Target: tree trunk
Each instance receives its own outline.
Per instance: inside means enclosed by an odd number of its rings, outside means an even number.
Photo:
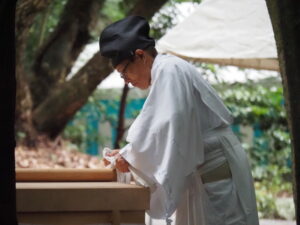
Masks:
[[[119,106],[118,126],[117,129],[117,135],[114,146],[115,149],[119,149],[120,147],[120,141],[122,140],[125,130],[124,125],[124,121],[126,105],[126,101],[129,90],[129,88],[128,84],[125,84],[123,90],[120,103]]]
[[[136,0],[136,3],[134,7],[129,11],[128,15],[139,15],[144,17],[148,20],[150,20],[153,16],[167,1],[168,0],[150,0],[152,1],[146,0],[140,0],[138,1]]]
[[[31,91],[33,98],[33,108],[35,108],[48,97],[49,92],[57,85],[65,82],[66,78],[70,71],[75,61],[80,53],[91,38],[90,34],[93,30],[98,21],[100,8],[102,7],[104,0],[87,0],[83,1],[73,0],[69,0],[66,5],[60,19],[60,22],[45,44],[39,50],[34,66],[34,76],[31,83]]]
[[[36,129],[40,132],[54,138],[62,131],[67,123],[74,115],[86,102],[88,98],[96,88],[100,82],[112,72],[112,68],[109,64],[108,60],[100,56],[99,52],[94,55],[90,61],[69,81],[59,85],[50,92],[47,97],[34,111],[34,118],[33,118]],[[146,0],[139,0],[136,5],[137,9],[134,8],[132,11],[139,15],[143,15],[142,13],[148,12],[146,16],[154,15],[158,7],[151,7],[148,11],[147,8]],[[168,0],[160,0],[160,6]],[[145,8],[141,7],[143,4]]]
[[[26,145],[34,145],[34,140],[36,136],[36,133],[31,121],[32,121],[32,102],[31,95],[28,82],[28,75],[24,69],[24,55],[26,47],[26,43],[29,33],[30,28],[32,25],[37,14],[42,11],[46,9],[50,1],[51,0],[19,0],[17,5],[16,14],[16,44],[17,48],[16,55],[16,73],[17,85],[16,108],[16,126],[19,132],[23,132],[27,135],[26,140]]]
[[[15,161],[14,150],[15,146],[14,129],[16,86],[15,73],[15,13],[16,1],[8,0],[2,0],[0,3],[0,25],[2,32],[1,36],[2,40],[0,43],[0,59],[1,63],[0,70],[0,103],[1,101],[0,110],[2,114],[0,118],[1,129],[0,136],[1,134],[0,143],[0,185],[0,224],[11,225],[17,225],[16,210],[16,197],[15,174]]]
[[[300,224],[300,207],[298,199],[300,195],[300,103],[300,62],[299,64],[300,56],[300,2],[291,0],[266,0],[273,27],[277,46],[278,56],[283,83],[289,127],[291,134],[293,161],[294,183],[294,197],[296,208],[296,214],[297,224]]]
[[[62,84],[54,89],[43,103],[41,104],[35,109],[33,117],[34,124],[38,131],[54,139],[63,129],[67,123],[74,115],[86,102],[88,98],[96,88],[98,84],[112,72],[112,68],[108,66],[110,62],[105,58],[100,56],[98,51],[92,58],[71,80]]]

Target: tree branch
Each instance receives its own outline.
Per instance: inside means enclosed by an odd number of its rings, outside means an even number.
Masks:
[[[86,102],[88,98],[96,88],[98,84],[112,72],[112,68],[108,66],[109,64],[108,59],[100,56],[99,51],[92,58],[71,80],[57,87],[53,90],[45,101],[36,108],[33,115],[33,119],[35,126],[39,131],[48,135],[52,138],[55,138],[63,129],[67,123],[74,115]]]
[[[46,134],[53,138],[55,138],[64,128],[67,123],[74,115],[86,102],[88,98],[96,88],[101,81],[107,77],[113,70],[109,65],[108,60],[100,56],[98,51],[92,58],[81,70],[76,73],[72,79],[68,82],[61,84],[53,89],[46,99],[34,110],[34,123],[37,130]],[[157,10],[157,7],[152,7],[147,10],[146,0],[139,0],[133,10],[131,10],[142,16],[145,12],[147,16],[154,15],[155,11],[151,10]],[[160,6],[168,0],[160,0]],[[145,3],[145,9],[141,6]]]
[[[124,120],[126,104],[126,101],[129,90],[128,84],[125,84],[123,90],[120,103],[119,106],[118,126],[117,129],[117,136],[115,141],[114,148],[116,149],[120,148],[120,142],[122,139],[125,131],[124,126]]]
[[[57,85],[64,82],[74,63],[80,53],[91,38],[90,34],[96,25],[99,18],[99,12],[105,0],[84,0],[86,1],[69,0],[66,5],[63,12],[58,25],[55,30],[50,36],[45,43],[39,50],[34,65],[34,77],[31,84],[31,90],[33,97],[33,108],[37,106],[47,97],[50,90]]]
[[[129,11],[129,15],[139,15],[144,17],[148,20],[150,20],[154,15],[167,1],[168,0],[150,0],[152,1],[146,0],[139,0],[138,2],[137,0],[133,9]]]

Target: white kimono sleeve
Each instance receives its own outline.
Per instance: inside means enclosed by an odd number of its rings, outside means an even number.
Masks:
[[[127,141],[131,144],[127,146],[125,151],[121,151],[122,156],[136,169],[152,181],[156,185],[155,189],[152,188],[150,208],[148,212],[152,218],[165,219],[172,215],[176,208],[184,191],[188,184],[188,176],[204,161],[204,155],[199,120],[198,122],[193,104],[194,98],[193,83],[189,76],[184,72],[184,68],[179,67],[175,64],[166,64],[155,69],[155,79],[153,83],[148,97],[140,114],[130,128],[128,134]]]

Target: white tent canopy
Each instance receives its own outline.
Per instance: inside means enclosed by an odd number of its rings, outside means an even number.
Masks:
[[[264,0],[205,0],[199,6],[189,17],[169,31],[157,42],[157,47],[160,52],[168,52],[191,60],[224,65],[231,65],[249,68],[273,70],[279,71],[276,47],[273,31],[266,4]]]

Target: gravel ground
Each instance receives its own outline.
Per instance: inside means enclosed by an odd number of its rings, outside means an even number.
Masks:
[[[296,222],[294,221],[279,220],[275,220],[261,219],[260,221],[260,225],[296,225]],[[164,225],[166,224],[165,221],[161,220],[155,220],[149,221],[149,218],[146,218],[146,225]]]
[[[260,220],[260,225],[296,225],[296,222],[294,221],[277,220]]]

